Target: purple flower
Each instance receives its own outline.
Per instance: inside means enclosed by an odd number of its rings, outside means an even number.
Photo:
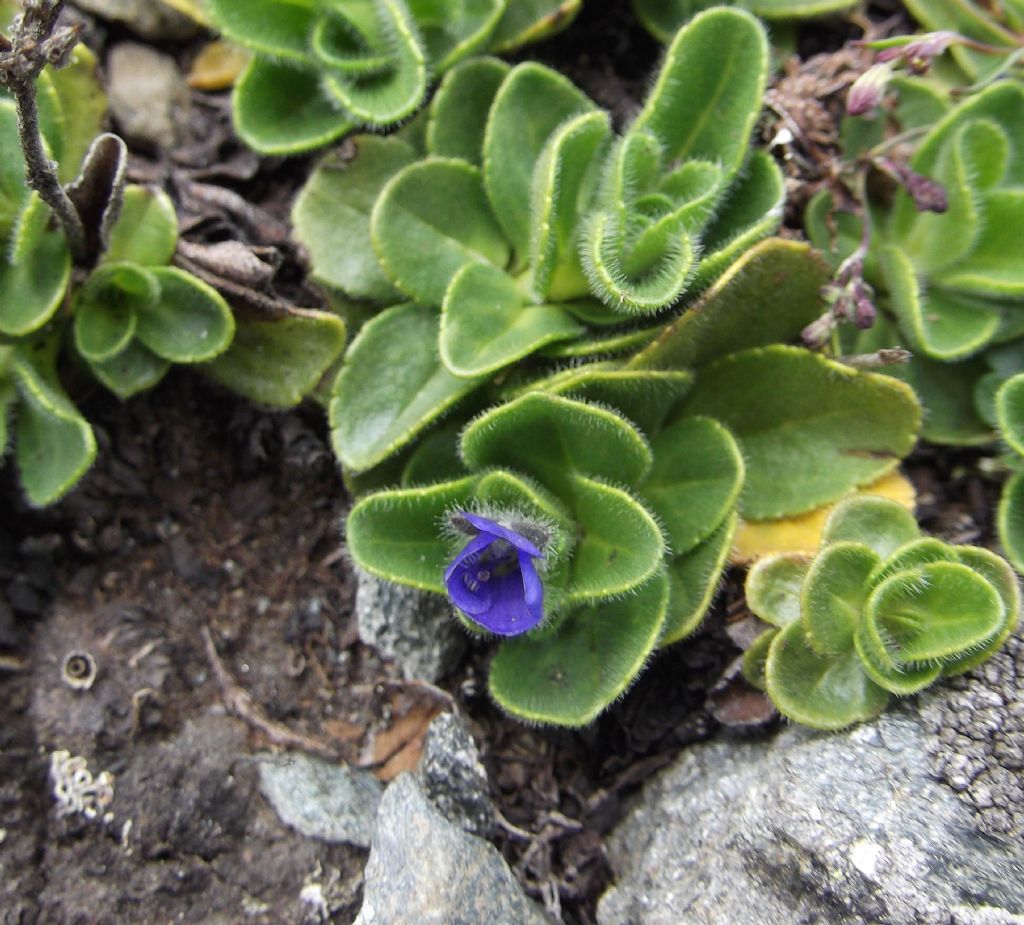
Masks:
[[[543,614],[543,587],[533,560],[544,557],[542,551],[525,536],[486,517],[464,512],[453,518],[462,528],[476,532],[451,563],[445,573],[445,583],[451,600],[456,607],[472,620],[498,635],[518,635],[531,629],[541,621]]]

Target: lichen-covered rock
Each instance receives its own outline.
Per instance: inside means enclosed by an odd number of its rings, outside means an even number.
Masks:
[[[490,843],[470,834],[444,819],[423,793],[414,776],[405,773],[396,778],[384,793],[365,877],[364,904],[354,925],[455,925],[461,923],[504,925],[546,925],[545,916],[528,900],[503,859]]]
[[[952,679],[944,696],[926,698],[921,706],[921,719],[931,734],[927,741],[935,774],[949,785],[975,814],[974,822],[984,834],[1020,840],[1024,835],[1024,640],[1014,635],[997,654],[970,674]]]
[[[381,796],[381,786],[373,776],[364,771],[355,770],[301,753],[295,752],[284,755],[262,756],[259,761],[260,788],[282,821],[305,836],[329,842],[342,842],[368,848],[374,830],[376,813]]]
[[[609,856],[618,883],[601,900],[597,919],[601,925],[678,925],[681,921],[714,925],[791,925],[796,922],[827,922],[834,925],[1024,925],[1024,779],[1020,761],[1024,645],[1012,638],[1002,654],[965,677],[842,734],[823,734],[792,727],[765,743],[719,741],[693,749],[646,787],[640,802],[609,840]]]
[[[435,682],[454,666],[465,648],[465,635],[452,615],[451,608],[445,597],[379,579],[362,570],[357,570],[357,588],[355,606],[360,638],[363,642],[376,648],[381,655],[398,663],[407,678]]]
[[[480,761],[476,745],[464,720],[458,714],[447,712],[441,714],[432,721],[426,734],[422,759],[417,772],[424,792],[448,820],[475,834],[483,836],[489,835],[495,823],[486,771]]]

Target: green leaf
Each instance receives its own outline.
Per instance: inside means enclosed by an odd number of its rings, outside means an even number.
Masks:
[[[429,432],[419,439],[402,468],[400,481],[401,487],[409,487],[460,478],[469,474],[458,455],[458,441],[464,422],[458,419],[445,423]]]
[[[1020,243],[1024,238],[1024,190],[1006,189],[988,192],[983,199],[981,229],[970,252],[959,262],[936,276],[936,285],[963,293],[997,299],[1020,299],[1024,294],[1024,276],[1019,255]]]
[[[967,98],[931,129],[916,151],[910,163],[912,169],[926,176],[934,176],[946,149],[960,133],[964,126],[975,120],[996,123],[1007,134],[1009,150],[1016,155],[1008,162],[1004,185],[1024,185],[1024,157],[1016,152],[1024,152],[1024,88],[1012,81],[1000,81]],[[901,235],[914,225],[919,215],[910,196],[898,192],[894,205],[892,226],[897,236]]]
[[[652,439],[654,464],[646,479],[638,486],[638,493],[658,517],[667,535],[672,552],[677,555],[686,553],[710,536],[735,505],[743,484],[744,466],[740,450],[731,434],[715,420],[699,417],[686,417],[667,427]]]
[[[624,419],[610,409],[538,392],[531,393],[490,410],[470,423],[463,432],[461,450],[464,461],[473,469],[495,466],[509,467],[534,476],[561,496],[575,474],[583,474],[627,485],[636,484],[648,471],[652,462],[651,451],[641,435]]]
[[[504,14],[491,39],[491,49],[496,52],[511,51],[525,44],[543,39],[559,31],[569,25],[582,7],[583,0],[517,0],[507,3]]]
[[[960,674],[984,662],[1002,646],[1017,627],[1021,609],[1021,595],[1017,577],[1008,563],[988,549],[971,546],[956,547],[957,558],[965,565],[987,580],[998,593],[1004,605],[1004,620],[989,640],[974,651],[944,660],[943,676]]]
[[[234,335],[235,325],[233,315],[222,297],[210,286],[188,273],[175,267],[158,267],[151,270],[159,285],[159,299],[154,306],[138,307],[136,335],[140,342],[157,355],[172,362],[193,363],[211,359],[227,349]]]
[[[208,0],[209,13],[224,36],[266,55],[302,62],[309,62],[308,43],[316,15],[314,0]]]
[[[1024,473],[1015,473],[1004,485],[998,510],[997,527],[1000,541],[1008,557],[1018,571],[1024,573]]]
[[[448,158],[460,158],[480,168],[483,163],[483,140],[490,109],[500,85],[510,71],[510,66],[496,58],[475,58],[460,64],[447,73],[437,90],[430,105],[426,136],[427,154]]]
[[[492,697],[503,709],[527,721],[565,726],[582,726],[592,721],[630,686],[656,645],[664,622],[669,596],[667,579],[661,573],[633,595],[598,603],[574,612],[561,625],[555,635],[535,639],[529,634],[504,641],[492,663],[489,684]]]
[[[170,262],[175,252],[178,235],[177,219],[173,204],[167,194],[156,188],[130,185],[124,190],[124,199],[119,216],[112,228],[108,245],[101,259],[106,263],[133,263],[145,266],[163,266]]]
[[[509,256],[508,245],[490,210],[484,191],[479,170],[462,160],[429,158],[403,169],[389,181],[375,204],[371,218],[371,230],[374,246],[388,274],[400,289],[425,304],[441,306],[451,280],[464,265],[471,262],[488,262],[499,267],[505,267]]]
[[[123,400],[152,387],[163,378],[170,368],[170,362],[158,356],[137,340],[132,339],[127,346],[108,360],[88,362],[89,370],[103,385]]]
[[[934,288],[921,292],[913,265],[903,251],[895,247],[884,247],[879,256],[889,293],[889,303],[911,345],[917,350],[932,358],[950,361],[963,359],[977,352],[993,339],[1000,325],[1001,316],[998,309],[982,300]]]
[[[339,110],[337,103],[323,90],[317,73],[282,64],[256,56],[236,82],[232,103],[235,129],[241,140],[260,153],[282,155],[300,153],[329,144],[353,129],[356,125],[352,118]]]
[[[464,396],[482,383],[482,379],[467,379],[454,376],[442,364],[437,354],[438,318],[435,312],[422,306],[402,305],[388,309],[364,326],[348,350],[345,362],[335,384],[329,408],[332,445],[343,465],[355,471],[364,470],[376,465],[407,444]]]
[[[880,560],[875,551],[862,543],[843,541],[833,543],[823,548],[812,564],[804,582],[801,597],[801,614],[807,641],[815,652],[828,656],[839,656],[853,649],[855,633],[861,619],[861,612],[869,592],[868,577]]]
[[[562,496],[568,503],[578,524],[579,538],[570,563],[570,598],[575,603],[587,603],[633,591],[646,582],[661,568],[666,549],[662,534],[652,515],[633,497],[621,489],[581,475],[571,475]]]
[[[634,13],[648,31],[663,43],[668,43],[679,28],[697,12],[719,4],[717,0],[633,0]],[[801,19],[843,11],[855,5],[855,0],[745,0],[741,5],[762,19],[771,20]],[[777,45],[779,36],[775,35]]]
[[[851,542],[862,544],[873,550],[880,558],[885,559],[901,547],[919,538],[920,532],[913,513],[896,501],[876,496],[863,495],[842,501],[828,517],[822,535],[822,547],[832,543]]]
[[[557,305],[526,305],[513,279],[501,270],[484,263],[467,263],[454,275],[444,299],[440,333],[440,350],[442,361],[456,375],[469,377],[492,373],[552,342],[574,338],[584,331],[570,314]]]
[[[429,59],[436,71],[444,71],[463,59],[484,49],[495,31],[506,7],[506,0],[473,0],[439,4],[434,0],[408,0],[413,17],[423,36]]]
[[[85,156],[94,139],[103,131],[107,103],[97,72],[97,60],[95,55],[85,44],[79,44],[73,50],[68,64],[60,69],[46,69],[58,100],[63,118],[58,175],[62,183],[69,183],[77,177]]]
[[[399,300],[399,292],[384,271],[372,246],[370,231],[370,215],[377,197],[389,179],[416,159],[415,151],[395,136],[358,135],[349,140],[357,149],[354,158],[332,152],[319,163],[297,197],[291,214],[297,238],[309,250],[314,275],[326,285],[338,288],[355,298],[386,302]]]
[[[788,341],[797,336],[804,327],[820,315],[822,308],[818,293],[828,280],[828,273],[823,263],[806,244],[771,238],[754,247],[732,266],[695,305],[666,326],[658,338],[631,361],[630,366],[642,368],[675,369],[699,367],[730,353],[753,347]]]
[[[623,368],[621,361],[604,361],[568,368],[545,378],[533,381],[523,388],[511,392],[512,397],[530,390],[540,390],[609,406],[620,412],[645,433],[659,429],[667,413],[689,389],[693,381],[692,373],[684,371],[635,370]]]
[[[295,406],[314,389],[344,350],[346,331],[344,322],[335,314],[309,309],[295,309],[286,317],[271,320],[239,319],[233,340],[226,351],[203,366],[204,372],[217,381],[253,401],[279,408]]]
[[[19,139],[17,114],[14,102],[8,99],[0,99],[0,242],[7,243],[19,215],[25,207],[30,194],[25,182],[25,167]]]
[[[748,159],[711,223],[702,234],[703,251],[691,284],[693,289],[701,289],[715,279],[759,241],[777,230],[781,222],[785,197],[785,185],[781,170],[771,156],[763,151],[755,150],[750,152]]]
[[[924,536],[909,542],[900,547],[881,562],[868,577],[868,581],[872,588],[896,574],[913,570],[925,565],[937,562],[959,562],[954,547],[934,537]]]
[[[453,510],[469,509],[479,476],[472,476],[455,481],[419,488],[384,491],[365,496],[354,505],[346,521],[346,536],[348,549],[357,565],[379,577],[444,595],[443,575],[451,557],[449,547],[442,539],[440,528],[445,514]]]
[[[152,308],[159,297],[160,290],[158,282],[152,273],[136,265],[122,263],[102,265],[94,271],[75,295],[74,308],[74,331],[75,345],[84,358],[91,361],[103,361],[111,358],[125,348],[134,336],[139,312]]]
[[[801,349],[778,345],[735,353],[704,368],[683,405],[682,414],[715,417],[738,439],[747,467],[740,508],[745,519],[764,520],[801,513],[834,501],[853,488],[870,483],[893,468],[912,449],[920,422],[920,410],[911,390],[888,377],[853,370]]]
[[[567,120],[553,132],[541,153],[533,175],[531,215],[530,262],[533,274],[531,284],[532,291],[538,300],[575,298],[588,293],[578,254],[578,234],[585,207],[595,187],[597,169],[601,163],[601,153],[611,133],[609,116],[603,112],[588,112]]]
[[[95,458],[97,447],[92,429],[65,394],[53,371],[40,369],[26,353],[16,349],[10,360],[9,370],[19,397],[15,424],[16,456],[22,486],[30,502],[39,507],[52,504],[68,492],[84,474]]]
[[[890,667],[914,666],[959,655],[989,640],[1002,625],[1005,617],[1005,605],[994,587],[968,566],[955,562],[933,562],[909,571],[902,571],[888,577],[873,589],[864,611],[864,630],[873,647],[880,646]]]
[[[888,701],[888,694],[868,677],[861,661],[853,650],[837,657],[818,655],[810,646],[801,622],[796,621],[789,624],[772,639],[765,667],[767,692],[779,711],[788,718],[816,729],[835,730],[875,717],[883,711]]]
[[[652,130],[664,146],[667,160],[700,158],[721,164],[728,175],[735,172],[745,157],[754,123],[759,113],[768,70],[768,45],[764,29],[754,17],[740,10],[718,8],[698,15],[678,33],[669,48],[657,81],[633,128]]]
[[[636,224],[625,208],[593,213],[588,222],[581,248],[582,264],[593,292],[606,304],[618,310],[631,313],[650,313],[670,305],[684,292],[696,262],[695,242],[679,223],[669,221],[645,228],[650,233],[641,238],[632,233]]]
[[[943,187],[949,206],[941,213],[926,211],[917,212],[912,220],[903,218],[897,205],[895,214],[900,217],[896,239],[901,253],[917,272],[924,274],[932,273],[949,266],[970,252],[980,229],[979,211],[968,166],[965,162],[963,147],[964,129],[950,138],[938,153],[928,176]],[[909,193],[901,186],[896,197],[909,198]]]
[[[514,68],[498,90],[488,119],[484,143],[484,185],[495,215],[518,256],[523,259],[529,251],[531,235],[531,192],[535,167],[547,140],[563,121],[594,109],[593,103],[565,77],[539,64],[528,62]]]
[[[922,437],[935,443],[957,445],[974,445],[992,442],[993,431],[978,415],[973,399],[976,384],[990,369],[980,357],[954,363],[939,363],[915,354],[906,364],[887,367],[886,374],[908,382],[924,407]],[[857,332],[856,338],[845,348],[852,353],[870,353],[880,348],[900,345],[902,341],[897,328],[881,315],[870,329]]]
[[[756,689],[767,692],[766,665],[769,651],[772,643],[780,631],[775,628],[770,628],[760,634],[743,654],[742,671],[743,677]]]
[[[0,260],[0,334],[20,336],[39,329],[49,320],[61,305],[70,279],[71,267],[70,255],[62,232],[51,226],[51,212],[36,193],[32,193],[14,229],[6,261]]]
[[[996,394],[995,405],[997,418],[1002,437],[1015,452],[1024,456],[1024,372],[1005,381]]]
[[[403,0],[376,0],[374,6],[380,19],[379,29],[391,52],[391,67],[384,71],[356,75],[337,70],[323,77],[325,88],[345,112],[361,122],[371,125],[384,126],[408,117],[419,107],[427,91],[427,69],[426,52],[420,41],[415,24]]]
[[[723,570],[726,564],[738,521],[737,515],[733,513],[726,517],[709,537],[683,555],[673,557],[668,563],[668,572],[671,585],[671,597],[660,646],[667,646],[692,634],[698,628],[718,590]]]
[[[810,561],[804,556],[788,553],[778,553],[764,556],[756,561],[747,574],[745,592],[749,609],[763,621],[781,628],[801,618],[801,600],[803,584],[810,567]]]

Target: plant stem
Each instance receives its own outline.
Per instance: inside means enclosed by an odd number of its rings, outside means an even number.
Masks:
[[[78,213],[56,175],[54,162],[47,156],[42,142],[34,81],[24,85],[12,87],[17,109],[20,143],[25,157],[27,182],[53,211],[62,227],[72,256],[76,263],[83,262],[86,252],[84,226]]]
[[[47,155],[40,130],[37,100],[36,79],[46,64],[53,60],[55,67],[64,64],[77,38],[77,30],[63,30],[54,36],[54,29],[67,0],[27,0],[23,13],[17,18],[14,33],[0,55],[0,75],[15,98],[18,118],[19,140],[25,157],[27,182],[51,209],[62,226],[71,253],[76,263],[84,262],[87,254],[85,230],[80,215],[56,175],[56,164]]]

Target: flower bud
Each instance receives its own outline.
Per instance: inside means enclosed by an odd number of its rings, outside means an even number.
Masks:
[[[854,116],[865,114],[880,104],[893,73],[893,67],[890,63],[884,62],[873,65],[866,71],[851,85],[847,99],[847,113]]]

